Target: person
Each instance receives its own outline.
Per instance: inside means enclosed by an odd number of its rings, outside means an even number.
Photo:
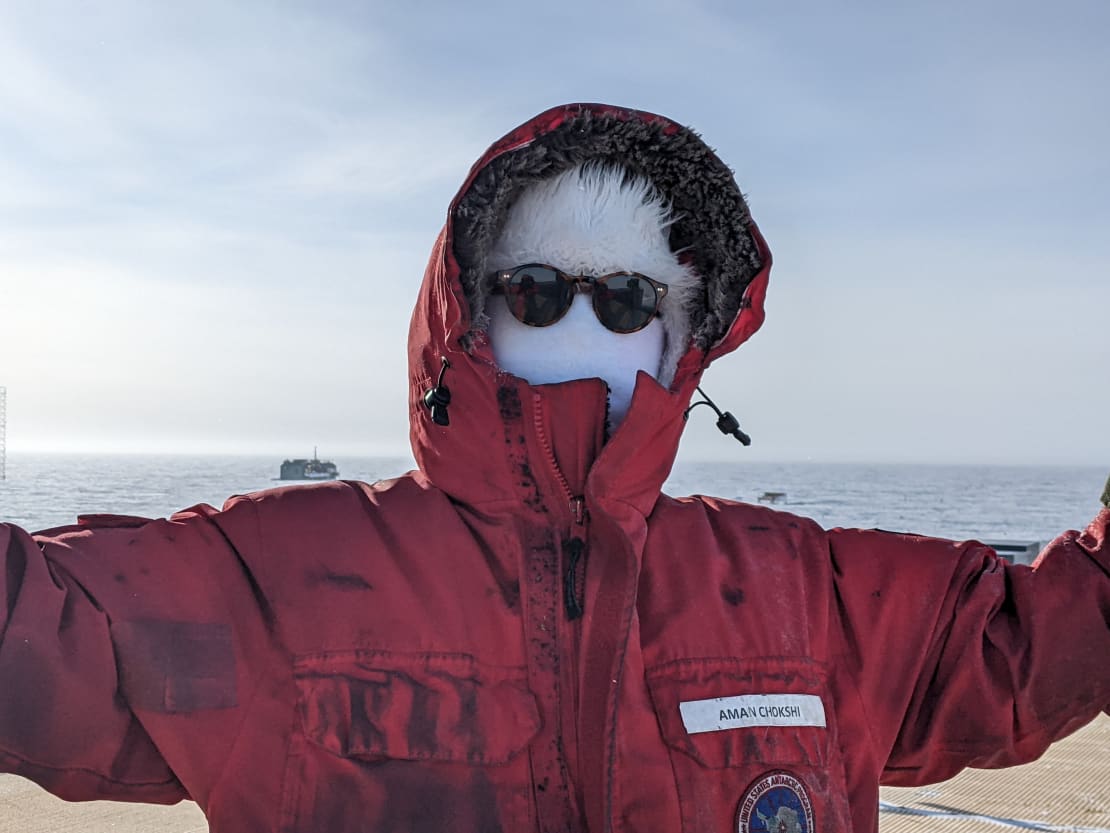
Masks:
[[[1046,547],[1034,568],[1006,564],[989,547],[872,530],[832,530],[766,506],[661,495],[695,390],[707,365],[740,346],[761,326],[771,255],[728,168],[693,132],[661,116],[607,105],[577,103],[548,110],[498,140],[469,172],[435,244],[411,322],[409,414],[417,471],[381,484],[334,482],[234,497],[220,511],[201,505],[160,520],[98,515],[39,535],[0,525],[0,769],[33,779],[62,798],[199,803],[214,833],[261,831],[656,831],[876,831],[879,784],[915,785],[943,779],[968,766],[999,767],[1029,761],[1110,706],[1110,508],[1103,508],[1085,531],[1065,532]]]

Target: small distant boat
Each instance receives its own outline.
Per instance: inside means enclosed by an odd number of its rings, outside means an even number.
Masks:
[[[314,454],[312,459],[302,459],[285,460],[280,466],[280,480],[329,480],[336,479],[339,475],[337,467],[333,462],[319,460],[317,454],[317,450],[314,446]]]
[[[758,502],[763,503],[777,503],[781,500],[786,498],[786,492],[782,491],[764,491],[758,498]]]

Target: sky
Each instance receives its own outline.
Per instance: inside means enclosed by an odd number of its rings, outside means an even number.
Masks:
[[[1110,4],[1091,2],[976,2],[891,3],[799,2],[489,3],[93,2],[0,0],[0,386],[8,387],[8,452],[101,451],[302,455],[408,454],[405,343],[409,316],[432,242],[470,165],[501,134],[546,108],[571,101],[602,101],[661,113],[696,129],[734,171],[775,257],[764,328],[749,343],[711,368],[703,386],[755,439],[749,450],[717,434],[707,408],[693,412],[679,458],[833,462],[958,462],[1110,466],[1110,55]]]

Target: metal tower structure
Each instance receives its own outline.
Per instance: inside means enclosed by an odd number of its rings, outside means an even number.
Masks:
[[[6,387],[0,386],[0,480],[6,480]]]

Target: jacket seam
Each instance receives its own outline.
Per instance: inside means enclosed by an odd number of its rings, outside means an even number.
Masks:
[[[815,667],[827,673],[831,665],[803,654],[780,654],[778,655],[763,655],[747,657],[740,657],[733,655],[708,656],[679,658],[644,667],[645,678],[664,671],[673,667],[682,667],[694,665],[702,665],[708,662],[724,662],[739,665],[752,665],[762,661],[801,660],[804,665]]]
[[[607,718],[610,727],[607,740],[608,750],[606,771],[607,789],[605,789],[605,815],[603,820],[604,830],[615,830],[617,826],[614,822],[615,808],[618,804],[616,794],[619,787],[615,774],[618,754],[618,723],[620,715],[620,691],[626,683],[626,661],[630,645],[631,626],[636,613],[638,594],[634,591],[629,600],[625,603],[622,615],[622,634],[621,645],[616,662],[617,674]],[[641,560],[637,574],[637,585],[642,564]]]
[[[316,660],[334,660],[357,657],[380,656],[384,658],[462,661],[474,667],[474,670],[488,669],[505,672],[517,672],[516,677],[527,678],[527,666],[490,664],[479,660],[472,654],[460,652],[426,651],[405,652],[378,648],[349,648],[290,654],[295,674],[299,671],[299,666],[306,662]]]
[[[38,762],[33,759],[17,754],[3,747],[0,747],[0,756],[19,763],[39,769],[60,773],[79,773],[90,776],[103,783],[130,788],[159,787],[176,785],[181,786],[183,791],[187,792],[176,775],[161,781],[131,781],[112,778],[90,768],[73,766],[59,767]]]

